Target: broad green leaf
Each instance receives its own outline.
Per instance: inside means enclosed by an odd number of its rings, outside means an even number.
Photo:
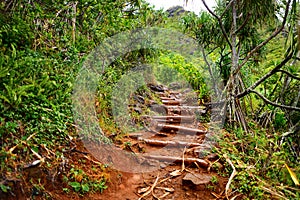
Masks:
[[[81,188],[81,186],[79,182],[70,182],[69,184],[77,193]]]
[[[83,184],[81,185],[82,189],[83,192],[88,192],[89,191],[89,187],[88,184]]]

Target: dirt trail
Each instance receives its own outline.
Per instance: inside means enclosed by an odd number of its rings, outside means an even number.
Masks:
[[[42,167],[34,167],[28,170],[28,174],[23,177],[26,184],[33,177],[39,177],[40,182],[38,186],[42,189],[39,193],[33,194],[34,189],[28,185],[19,183],[19,188],[13,195],[0,196],[0,199],[34,199],[56,199],[65,200],[69,199],[114,200],[135,200],[139,199],[171,200],[182,200],[187,199],[192,200],[225,199],[224,194],[227,178],[218,175],[216,171],[223,171],[223,166],[219,161],[216,155],[210,154],[203,156],[202,146],[207,132],[207,125],[198,122],[196,118],[205,113],[206,109],[190,98],[191,91],[181,89],[173,91],[160,86],[149,86],[160,100],[147,99],[141,96],[135,96],[136,103],[132,109],[140,112],[146,109],[151,109],[148,115],[141,116],[145,126],[145,130],[131,133],[114,144],[106,146],[97,142],[90,144],[79,139],[73,141],[70,149],[64,153],[66,162],[57,162],[52,171],[48,171]],[[63,173],[55,172],[67,172],[77,167],[96,180],[105,177],[108,188],[102,192],[81,194],[74,192],[66,192],[61,188],[69,188],[68,182],[64,180]],[[76,182],[82,180],[82,176],[76,176]],[[113,150],[110,146],[116,146]],[[103,168],[104,164],[109,167]],[[128,170],[120,170],[122,168]]]
[[[123,139],[123,144],[127,144],[125,147],[128,151],[143,157],[143,165],[147,166],[150,171],[142,173],[120,173],[111,183],[108,190],[103,193],[103,199],[204,199],[221,199],[227,180],[211,170],[211,164],[217,160],[217,156],[212,154],[199,158],[199,154],[202,150],[202,145],[207,129],[204,124],[199,123],[196,119],[195,112],[202,113],[206,112],[205,107],[193,105],[187,100],[184,92],[173,91],[162,87],[152,86],[152,90],[156,92],[160,97],[162,104],[153,103],[148,107],[156,114],[149,116],[143,116],[146,121],[150,122],[145,131],[130,133],[127,137]]]

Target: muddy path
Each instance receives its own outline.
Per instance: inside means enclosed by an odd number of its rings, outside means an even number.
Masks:
[[[151,85],[150,89],[159,97],[160,102],[151,101],[147,106],[151,111],[151,115],[141,115],[142,120],[147,122],[144,130],[129,133],[123,140],[121,144],[115,144],[119,147],[137,156],[140,169],[128,166],[133,171],[116,173],[109,184],[109,188],[104,192],[102,196],[94,199],[223,199],[225,187],[227,179],[218,175],[213,165],[222,168],[222,164],[218,163],[218,158],[216,154],[205,152],[203,141],[208,131],[208,125],[197,120],[197,116],[201,115],[206,113],[207,109],[188,99],[190,91],[177,90],[173,90],[160,86]],[[142,97],[138,95],[136,103],[133,107],[134,110],[140,111],[137,105],[144,102]],[[117,162],[126,162],[119,159]]]

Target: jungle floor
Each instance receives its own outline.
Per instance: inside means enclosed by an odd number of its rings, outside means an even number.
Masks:
[[[208,108],[201,106],[192,99],[190,90],[176,89],[170,89],[160,85],[149,85],[150,91],[158,97],[159,103],[138,94],[133,95],[131,104],[128,109],[139,114],[139,121],[145,122],[145,128],[139,131],[128,133],[114,144],[115,149],[105,149],[94,143],[84,143],[78,139],[74,141],[72,150],[65,154],[67,162],[64,167],[80,168],[90,176],[100,179],[105,176],[107,188],[100,192],[82,194],[73,191],[65,192],[62,188],[70,187],[62,181],[62,175],[57,174],[55,180],[50,181],[41,170],[34,168],[26,173],[28,177],[40,176],[44,188],[43,192],[31,194],[31,199],[101,199],[111,200],[158,199],[174,199],[179,200],[183,199],[196,200],[225,199],[225,188],[229,178],[220,175],[224,168],[224,163],[220,162],[217,155],[207,150],[206,138],[209,133],[209,123],[198,122],[199,116],[207,114]],[[21,191],[11,199],[29,199]],[[114,154],[109,152],[118,148],[121,153]],[[104,163],[109,163],[105,169],[99,167]],[[151,111],[146,115],[142,112],[146,108]],[[77,177],[79,183],[82,177]],[[97,169],[101,170],[100,174]]]

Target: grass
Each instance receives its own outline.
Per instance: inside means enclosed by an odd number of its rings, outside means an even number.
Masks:
[[[233,164],[237,171],[237,173],[230,186],[230,190],[234,195],[238,193],[244,194],[244,199],[269,199],[277,197],[285,199],[298,199],[300,196],[300,191],[293,181],[285,165],[286,164],[292,168],[298,178],[300,173],[300,168],[292,154],[291,155],[285,144],[281,144],[281,132],[270,132],[261,128],[253,123],[252,124],[251,132],[247,133],[240,129],[230,130],[222,133],[219,139],[220,148],[216,149],[225,164],[225,175],[230,176],[232,172],[232,168],[225,159],[224,155],[226,155]]]

